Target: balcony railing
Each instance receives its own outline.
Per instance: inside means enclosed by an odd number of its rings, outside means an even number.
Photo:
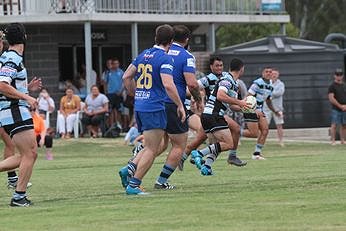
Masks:
[[[286,14],[285,9],[285,4],[284,0],[278,0],[274,1],[279,7],[274,10],[266,11],[262,10],[262,0],[0,0],[0,16],[5,15],[36,15],[62,13],[82,14],[89,13],[132,13],[155,14],[183,14],[188,15],[219,14],[224,14],[228,15],[233,14],[247,14],[251,15],[270,14]]]

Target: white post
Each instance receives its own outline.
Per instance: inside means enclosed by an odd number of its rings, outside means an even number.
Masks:
[[[90,93],[91,83],[92,83],[91,79],[92,65],[92,50],[91,31],[91,24],[90,22],[86,22],[84,23],[85,41],[85,56],[86,74],[86,85],[87,89],[86,89],[88,94]]]
[[[215,52],[216,48],[215,47],[215,25],[214,23],[210,23],[209,26],[209,32],[208,39],[209,45],[208,43],[209,47],[209,51],[211,52]]]
[[[136,22],[135,22],[131,24],[131,33],[132,55],[132,59],[136,58],[138,54],[138,26]]]

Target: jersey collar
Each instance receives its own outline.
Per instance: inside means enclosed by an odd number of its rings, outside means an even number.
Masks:
[[[153,47],[158,49],[162,49],[161,50],[165,51],[165,49],[157,45],[154,45]]]
[[[172,45],[178,46],[182,48],[185,48],[179,44],[175,42],[173,42]]]

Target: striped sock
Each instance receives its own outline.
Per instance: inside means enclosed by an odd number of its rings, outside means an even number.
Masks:
[[[19,200],[25,197],[26,197],[26,191],[21,192],[23,191],[15,191],[13,194],[13,199],[15,200]]]
[[[188,158],[188,155],[184,152],[181,159],[184,161]]]
[[[11,172],[7,172],[8,176],[8,181],[12,183],[16,183],[14,182],[18,181],[18,176],[17,176],[15,171],[9,171]]]
[[[133,177],[135,174],[137,167],[137,165],[135,163],[131,162],[129,162],[127,166],[128,170],[128,173],[130,177]]]
[[[206,155],[214,153],[214,154],[217,153],[221,152],[221,147],[219,143],[214,143],[216,144],[212,144],[206,147],[205,148],[198,151],[202,156],[206,156]]]
[[[157,182],[161,184],[162,184],[166,183],[168,179],[175,170],[176,169],[171,166],[167,164],[166,163],[163,167],[159,177],[158,176]]]
[[[209,166],[207,167],[211,167],[211,166],[215,161],[217,159],[218,155],[221,151],[221,147],[219,143],[214,143],[216,144],[209,145],[211,152],[212,153],[208,154],[204,165]]]
[[[129,186],[133,188],[139,187],[142,181],[140,179],[133,177],[132,177],[129,182]]]
[[[255,147],[255,152],[257,152],[261,153],[263,146],[264,145],[260,144],[257,143]]]

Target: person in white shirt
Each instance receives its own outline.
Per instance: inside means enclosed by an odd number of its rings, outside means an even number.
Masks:
[[[46,114],[47,112],[52,113],[55,109],[55,103],[53,99],[50,96],[46,88],[42,88],[40,92],[39,96],[37,100],[38,102],[38,106],[39,114],[45,121],[46,117]]]
[[[277,69],[273,68],[272,71],[272,83],[273,87],[272,98],[272,103],[275,110],[279,112],[276,115],[274,112],[269,109],[266,103],[264,105],[264,112],[269,125],[271,121],[273,118],[277,129],[277,132],[279,143],[282,147],[284,146],[283,137],[283,129],[284,119],[283,110],[284,112],[283,103],[283,97],[285,90],[285,86],[284,84],[279,78],[280,73]]]

